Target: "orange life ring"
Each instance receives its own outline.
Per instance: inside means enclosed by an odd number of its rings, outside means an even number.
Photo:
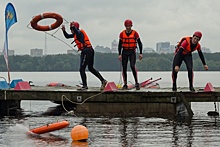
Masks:
[[[53,123],[51,124],[47,124],[47,125],[36,128],[30,130],[30,132],[37,134],[41,134],[46,133],[57,130],[59,130],[68,126],[69,126],[69,122],[67,121],[62,121],[60,122]]]
[[[56,13],[48,13],[50,12],[46,13],[40,14],[36,16],[32,19],[31,24],[32,28],[39,31],[47,31],[55,29],[60,26],[63,22],[63,19],[61,15]],[[39,21],[43,19],[45,19],[46,18],[53,18],[57,20],[52,24],[51,25],[47,25],[43,26],[38,24]]]

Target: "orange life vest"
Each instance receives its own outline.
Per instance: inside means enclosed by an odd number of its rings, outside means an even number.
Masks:
[[[136,31],[134,30],[132,30],[131,34],[128,36],[127,37],[126,30],[123,31],[122,45],[123,49],[134,49],[134,51],[137,47],[137,43],[136,39],[138,39],[134,37],[136,36],[134,35]]]
[[[83,33],[84,37],[84,43],[81,43],[77,38],[75,33],[74,38],[74,43],[75,41],[77,48],[78,46],[78,50],[83,50],[85,48],[91,48],[92,46],[90,41],[87,35],[84,30],[81,29],[80,31]]]
[[[177,45],[176,47],[175,54],[177,53],[180,48],[181,45],[184,40],[186,40],[188,45],[186,46],[188,47],[184,48],[183,54],[185,55],[193,52],[194,51],[199,49],[200,48],[200,44],[198,42],[197,45],[192,51],[191,48],[191,41],[190,41],[192,37],[183,37]]]

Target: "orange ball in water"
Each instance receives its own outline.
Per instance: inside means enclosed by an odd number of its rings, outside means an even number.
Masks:
[[[89,134],[88,130],[85,126],[79,125],[78,125],[74,127],[73,128],[71,131],[71,136],[72,140],[81,141],[79,140],[84,140],[88,139]]]

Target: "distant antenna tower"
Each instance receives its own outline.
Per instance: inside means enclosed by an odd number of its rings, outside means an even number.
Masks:
[[[47,53],[47,33],[45,31],[45,40],[44,44],[45,42],[44,47],[44,54],[46,57]],[[46,22],[45,20],[45,24],[46,26]]]
[[[47,34],[45,32],[45,39],[44,52],[45,57],[47,54]]]

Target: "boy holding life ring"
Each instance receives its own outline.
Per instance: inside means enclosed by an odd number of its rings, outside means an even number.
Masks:
[[[104,90],[105,86],[106,86],[107,82],[97,70],[93,68],[94,60],[94,50],[88,37],[85,31],[81,29],[79,29],[79,23],[77,22],[71,22],[70,25],[70,29],[72,34],[68,34],[65,29],[65,27],[66,26],[62,25],[62,30],[64,35],[67,39],[70,38],[74,38],[74,41],[79,51],[81,51],[80,62],[80,74],[82,81],[83,86],[78,89],[79,90],[86,90],[88,89],[86,76],[85,69],[87,65],[90,72],[98,78],[101,82],[101,86],[100,90]]]

